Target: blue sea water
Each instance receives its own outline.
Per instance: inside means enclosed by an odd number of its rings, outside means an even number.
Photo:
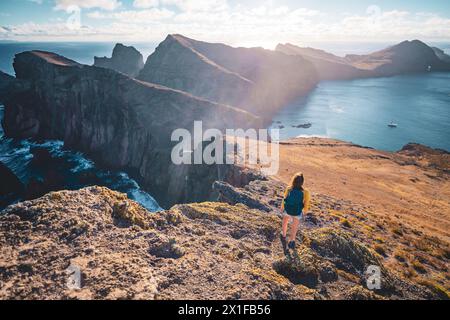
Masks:
[[[373,148],[389,151],[396,151],[409,142],[415,142],[450,151],[450,73],[428,73],[382,78],[376,78],[345,81],[331,81],[321,82],[314,91],[304,98],[298,100],[279,112],[274,118],[271,128],[285,127],[280,130],[280,140],[301,136],[320,136],[334,138]],[[311,122],[311,128],[296,128],[292,127]],[[396,129],[387,126],[391,121],[399,125]]]
[[[153,197],[140,188],[139,184],[125,173],[105,170],[81,153],[65,149],[63,142],[54,140],[48,141],[15,140],[5,137],[3,130],[0,125],[0,161],[9,167],[25,185],[32,179],[43,179],[43,168],[34,166],[32,150],[38,147],[46,150],[52,155],[52,163],[55,167],[64,189],[77,189],[94,184],[108,187],[108,188],[125,193],[132,199],[138,202],[151,211],[158,211],[162,209]],[[14,55],[21,52],[32,50],[40,50],[54,52],[84,64],[93,64],[95,56],[106,56],[110,57],[115,43],[67,43],[39,42],[27,43],[14,42],[10,43],[0,43],[0,69],[14,76],[14,70],[12,66]],[[135,44],[123,43],[127,45],[133,45],[143,54],[144,59],[155,50],[157,44]],[[0,122],[3,117],[4,107],[0,105]]]
[[[22,183],[27,184],[33,179],[42,180],[46,174],[47,169],[57,173],[60,189],[74,190],[92,185],[100,185],[127,194],[129,198],[138,202],[150,211],[157,211],[162,210],[155,199],[150,195],[141,189],[138,183],[123,172],[109,171],[98,166],[91,160],[82,153],[65,149],[63,141],[53,140],[40,141],[24,140],[17,140],[5,137],[3,129],[0,125],[0,161],[13,171],[16,176],[20,179]],[[49,168],[38,166],[33,162],[33,149],[39,149],[48,151],[51,156],[51,163],[48,163]],[[2,120],[4,112],[4,107],[0,105],[0,121]],[[15,201],[20,201],[20,198],[16,198]]]

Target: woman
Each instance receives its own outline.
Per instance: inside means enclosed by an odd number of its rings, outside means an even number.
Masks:
[[[304,183],[304,177],[302,173],[296,173],[292,179],[291,182],[286,191],[282,203],[281,209],[283,213],[282,229],[281,240],[285,248],[287,232],[289,221],[292,221],[291,229],[288,246],[291,249],[295,248],[295,240],[300,221],[304,213],[308,212],[310,207],[310,192],[303,187]]]

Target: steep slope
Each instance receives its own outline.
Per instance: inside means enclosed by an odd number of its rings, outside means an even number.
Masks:
[[[434,71],[450,71],[450,64],[443,61],[438,58],[432,48],[417,39],[412,41],[405,41],[401,43],[383,50],[367,55],[347,55],[346,58],[352,65],[365,70],[371,70],[375,76],[388,76],[408,73]]]
[[[112,70],[82,65],[52,53],[35,51],[22,53],[16,56],[14,64],[20,89],[10,93],[5,104],[5,115],[3,125],[7,136],[18,138],[58,139],[64,141],[66,146],[84,152],[98,162],[109,167],[126,170],[139,180],[144,188],[157,198],[163,206],[190,200],[204,200],[210,198],[211,184],[218,176],[218,169],[215,165],[207,166],[175,166],[171,160],[171,149],[178,142],[171,142],[171,134],[175,129],[184,128],[192,132],[194,120],[203,121],[203,128],[238,128],[261,127],[259,119],[244,111],[197,98],[185,93],[133,79]]]
[[[222,203],[202,203],[176,206],[167,211],[151,214],[124,195],[100,187],[92,187],[76,191],[64,191],[51,193],[39,199],[10,206],[0,217],[0,299],[142,299],[384,299],[429,299],[440,297],[425,287],[405,281],[383,266],[378,255],[352,236],[351,232],[324,221],[325,215],[320,214],[311,220],[317,222],[304,229],[298,238],[300,244],[296,250],[284,253],[278,236],[280,220],[276,215],[250,209],[240,204],[233,206]],[[371,265],[378,265],[381,271],[381,289],[373,291],[366,290],[365,270]],[[80,288],[68,286],[70,277],[69,270],[79,270],[79,281],[71,282]]]
[[[0,103],[3,103],[4,99],[5,100],[8,93],[11,89],[10,87],[15,81],[14,77],[0,71]]]
[[[220,44],[207,43],[190,39],[180,35],[169,35],[148,59],[138,78],[142,80],[160,84],[173,88],[182,90],[207,99],[239,107],[267,119],[287,102],[299,96],[307,93],[317,82],[317,74],[312,64],[300,57],[291,56],[259,48],[235,48]]]
[[[94,66],[112,69],[130,76],[133,77],[137,76],[144,66],[144,62],[142,54],[132,46],[125,46],[119,43],[114,46],[111,58],[103,57],[94,57]]]
[[[369,77],[370,73],[368,71],[359,69],[349,64],[345,59],[319,49],[299,47],[288,43],[289,44],[278,44],[275,50],[286,54],[302,56],[313,64],[317,71],[321,80],[336,80]]]
[[[446,63],[449,63],[450,65],[450,55],[446,54],[442,49],[436,47],[432,47],[432,48],[434,52],[438,58]]]

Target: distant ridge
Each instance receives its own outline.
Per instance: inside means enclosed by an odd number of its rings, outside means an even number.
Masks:
[[[318,70],[323,79],[355,78],[362,77],[368,77],[389,76],[409,73],[435,71],[450,71],[450,57],[441,50],[437,48],[432,48],[420,40],[414,40],[412,41],[404,41],[398,44],[370,54],[364,55],[346,55],[345,58],[338,57],[330,53],[321,50],[310,48],[303,48],[290,44],[278,45],[276,50],[289,54],[294,54],[302,56],[312,61]]]
[[[370,73],[364,70],[362,70],[348,63],[346,59],[332,54],[322,50],[311,48],[302,48],[289,43],[285,44],[278,44],[275,50],[290,55],[297,55],[303,57],[314,65],[318,73],[321,80],[336,80],[369,77]]]

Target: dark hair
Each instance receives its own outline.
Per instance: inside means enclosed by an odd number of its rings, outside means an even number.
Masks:
[[[303,191],[304,178],[303,173],[299,172],[300,173],[295,174],[292,179],[290,185],[290,190],[296,189],[302,191]]]

